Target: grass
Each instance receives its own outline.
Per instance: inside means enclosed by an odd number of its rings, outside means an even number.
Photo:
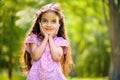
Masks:
[[[102,77],[98,78],[69,78],[66,80],[108,80],[108,78],[106,77],[102,78]]]
[[[16,73],[15,75],[15,72],[12,76],[12,80],[26,80],[26,77],[21,74]],[[0,74],[0,80],[9,80],[8,77],[9,76],[5,73],[1,73],[3,74]]]
[[[74,77],[76,78],[67,78],[67,80],[108,80],[108,78],[107,77],[103,78],[80,78]],[[26,77],[24,76],[20,73],[13,73],[12,80],[26,80]],[[0,74],[0,80],[9,80],[8,77],[7,73],[4,73]]]

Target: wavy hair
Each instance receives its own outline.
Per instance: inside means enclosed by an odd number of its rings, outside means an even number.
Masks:
[[[42,14],[43,14],[49,11],[55,12],[60,18],[59,22],[60,24],[60,25],[57,35],[58,37],[62,37],[68,41],[69,42],[68,38],[65,31],[64,22],[63,17],[64,17],[62,13],[58,4],[54,4],[52,3],[47,5],[46,5],[41,8],[36,14],[37,17],[34,23],[33,24],[30,32],[27,36],[27,37],[31,35],[32,33],[37,35],[38,37],[41,36],[42,36],[41,33],[39,22],[40,19],[41,21]],[[70,42],[67,48],[66,54],[63,55],[61,61],[62,71],[65,76],[69,76],[68,75],[70,72],[72,68],[73,64],[72,58],[71,55],[71,51]],[[30,53],[28,53],[25,49],[21,57],[21,58],[20,62],[21,60],[22,68],[25,75],[27,71],[27,73],[28,73],[32,65],[32,59],[30,55]]]

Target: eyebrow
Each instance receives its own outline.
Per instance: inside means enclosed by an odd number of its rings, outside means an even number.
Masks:
[[[40,19],[46,20],[46,18],[42,18]]]
[[[49,19],[43,18],[40,20],[47,20]],[[55,18],[51,20],[57,20]]]

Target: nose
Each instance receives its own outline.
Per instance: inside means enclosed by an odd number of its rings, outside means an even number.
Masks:
[[[51,24],[52,23],[48,22],[47,26],[51,26]]]

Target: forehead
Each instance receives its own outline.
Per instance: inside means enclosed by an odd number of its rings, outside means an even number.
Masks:
[[[48,11],[42,14],[42,18],[52,19],[54,19],[52,18],[59,19],[59,15],[55,12],[51,11]]]

